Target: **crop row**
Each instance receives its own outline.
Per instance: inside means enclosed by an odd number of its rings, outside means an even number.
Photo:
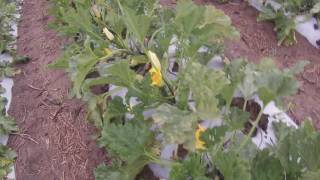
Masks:
[[[174,180],[195,179],[317,179],[320,175],[320,158],[317,154],[320,150],[320,135],[312,126],[311,121],[306,121],[298,128],[290,127],[280,122],[271,123],[272,116],[264,113],[270,102],[282,106],[285,98],[295,94],[299,85],[293,76],[302,71],[306,63],[302,62],[289,69],[279,70],[271,59],[263,58],[259,64],[254,64],[245,59],[227,59],[223,54],[224,39],[236,39],[240,35],[231,24],[230,18],[213,6],[203,6],[194,4],[191,0],[179,0],[175,8],[167,7],[154,0],[97,0],[93,1],[77,0],[54,0],[52,4],[51,14],[56,17],[50,26],[62,35],[73,38],[72,42],[65,47],[64,55],[49,67],[65,69],[73,83],[72,94],[86,102],[88,111],[87,118],[98,128],[97,141],[99,146],[105,148],[112,159],[112,164],[103,164],[97,167],[95,174],[97,180],[113,179],[134,180],[144,167],[149,166],[157,176]],[[268,131],[267,127],[270,123],[276,134],[277,140],[261,150],[250,139],[255,136],[257,131]],[[168,156],[165,151],[173,147]],[[168,170],[161,174],[160,170]]]

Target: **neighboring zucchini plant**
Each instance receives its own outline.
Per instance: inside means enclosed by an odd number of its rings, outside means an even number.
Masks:
[[[317,20],[314,28],[317,30],[319,29],[320,15],[320,0],[274,0],[272,1],[279,4],[275,6],[268,4],[262,9],[262,11],[257,19],[262,21],[267,20],[272,20],[275,24],[275,29],[277,32],[278,39],[279,41],[279,45],[284,43],[286,45],[292,45],[297,42],[295,34],[296,23],[296,17],[302,15],[306,18],[300,21],[307,21],[310,17],[314,16]]]
[[[0,24],[1,22],[0,29],[0,53],[2,53],[11,49],[12,49],[9,44],[13,42],[14,41],[14,37],[10,34],[11,26],[10,24],[14,21],[16,21],[14,15],[16,11],[16,7],[15,3],[11,2],[10,4],[7,0],[0,0]]]
[[[271,59],[263,59],[260,64],[253,64],[243,59],[225,61],[225,67],[221,69],[209,68],[207,64],[213,56],[223,54],[224,39],[236,38],[240,35],[231,24],[230,18],[213,6],[198,6],[190,0],[179,0],[175,8],[170,8],[160,5],[156,0],[97,0],[93,1],[81,0],[57,0],[52,2],[51,13],[56,17],[50,26],[62,34],[74,37],[74,42],[65,47],[65,54],[49,67],[66,69],[73,83],[72,91],[73,95],[84,100],[87,104],[89,120],[93,122],[99,131],[97,139],[99,145],[105,148],[112,159],[112,164],[100,165],[95,172],[96,180],[130,180],[135,178],[148,163],[155,163],[172,168],[169,179],[175,180],[196,179],[247,179],[280,179],[317,179],[320,175],[320,135],[307,120],[298,130],[280,123],[274,125],[277,132],[278,142],[263,150],[259,150],[250,140],[262,119],[265,106],[262,106],[254,118],[247,109],[253,97],[258,95],[265,105],[274,100],[278,105],[285,97],[295,94],[299,86],[293,76],[303,70],[304,62],[298,64],[291,69],[279,70]],[[177,154],[169,161],[163,161],[160,157],[161,149],[168,144],[177,144],[188,153],[185,157]],[[198,125],[203,121],[215,121],[215,119],[223,119],[223,126],[206,129]],[[236,105],[234,96],[237,91],[243,95],[243,102],[241,106]],[[246,130],[244,124],[249,121],[252,126]],[[126,96],[115,96],[125,91]],[[175,52],[168,52],[174,46]]]
[[[13,31],[11,30],[12,24],[17,23],[16,12],[17,14],[17,3],[14,1],[0,0],[0,60],[1,58],[0,67],[0,81],[7,77],[12,77],[18,72],[13,68],[11,67],[11,63],[5,60],[8,56],[17,57],[15,54],[15,37],[9,32]],[[0,179],[5,179],[10,172],[16,155],[11,149],[4,145],[0,143]],[[14,119],[6,114],[6,110],[5,106],[7,102],[6,98],[0,97],[0,136],[6,136],[12,132],[17,130],[16,124]],[[5,89],[0,85],[0,94],[4,93]]]

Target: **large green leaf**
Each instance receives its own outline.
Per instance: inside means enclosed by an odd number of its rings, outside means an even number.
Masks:
[[[212,159],[213,162],[224,177],[225,179],[230,180],[237,180],[241,179],[246,180],[250,180],[251,178],[250,168],[249,161],[248,159],[242,159],[244,158],[238,156],[235,152],[231,151],[225,152],[219,151]]]
[[[170,180],[184,180],[189,179],[204,180],[208,180],[211,178],[206,177],[206,164],[204,160],[202,159],[200,154],[190,154],[186,159],[181,162],[178,163],[173,166],[171,171],[170,172]]]
[[[257,77],[255,77],[255,82],[259,92],[259,96],[261,97],[265,104],[273,100],[278,101],[282,98],[288,96],[294,95],[297,91],[299,87],[299,83],[295,79],[294,75],[298,72],[300,72],[306,64],[305,62],[296,64],[292,70],[286,68],[284,71],[278,70],[272,60],[268,59],[263,59],[261,63],[256,67],[257,71]]]
[[[236,130],[241,129],[244,127],[245,122],[247,122],[248,121],[250,117],[250,113],[246,112],[248,111],[243,111],[242,109],[236,108],[231,108],[230,110],[231,112],[229,116],[227,117],[226,118],[226,122],[230,127],[232,130]]]
[[[186,69],[184,69],[180,76],[181,86],[183,85],[189,88],[192,94],[192,98],[196,104],[196,112],[201,119],[213,119],[217,118],[221,116],[219,106],[219,100],[217,96],[221,93],[225,86],[229,84],[229,82],[225,75],[223,71],[215,70],[210,69],[198,63],[192,62],[188,64]]]
[[[107,109],[107,111],[105,113],[105,117],[106,117],[108,121],[113,120],[118,120],[118,123],[122,123],[125,113],[129,112],[128,111],[126,105],[123,104],[123,99],[121,97],[117,96],[112,99],[112,100],[108,102]],[[122,121],[119,121],[120,120]]]
[[[223,125],[223,126],[216,127],[208,129],[202,134],[201,133],[200,139],[204,141],[205,142],[205,146],[210,149],[212,147],[216,145],[217,145],[223,141],[226,134],[229,129],[227,126]]]
[[[195,146],[195,133],[197,126],[197,120],[198,120],[196,115],[187,111],[183,111],[179,109],[174,106],[167,104],[163,104],[158,107],[152,117],[154,121],[159,127],[159,131],[163,134],[163,138],[164,144],[184,144],[192,150]]]
[[[100,59],[89,54],[82,54],[74,57],[70,61],[70,67],[71,73],[70,71],[71,78],[73,82],[73,88],[74,92],[79,99],[81,96],[81,87],[86,77],[92,70],[92,69],[94,66],[99,60]]]
[[[255,82],[256,78],[255,73],[256,75],[256,73],[253,66],[251,65],[247,65],[245,68],[244,73],[245,75],[243,79],[238,86],[239,89],[245,99],[251,99],[254,95],[257,92],[258,88]]]
[[[204,46],[208,46],[210,50],[205,53],[212,53],[211,58],[215,52],[220,52],[220,47],[225,38],[234,38],[239,36],[238,32],[231,26],[231,22],[230,18],[225,15],[222,11],[217,9],[213,6],[200,6],[196,4],[190,0],[182,0],[177,2],[175,14],[175,19],[173,25],[173,31],[176,36],[178,41],[177,45],[177,51],[180,56],[195,57],[198,53],[199,48]]]
[[[127,102],[129,105],[129,98],[132,97],[134,98],[135,97],[141,102],[142,102],[144,106],[148,106],[157,103],[162,102],[166,102],[169,100],[164,98],[165,94],[164,96],[162,89],[157,87],[151,86],[151,78],[149,74],[148,74],[140,81],[135,81],[135,82],[131,88],[130,87],[127,96]]]
[[[16,125],[16,124],[15,120],[11,117],[3,116],[5,115],[0,115],[0,134],[2,135],[6,135],[13,131],[17,131],[18,129]]]
[[[206,30],[211,30],[208,34],[212,37],[208,40],[212,41],[216,41],[217,39],[232,38],[238,38],[239,34],[237,30],[232,26],[231,25],[231,21],[230,17],[225,14],[222,10],[219,10],[213,6],[205,6],[205,8],[203,18],[201,21],[200,29],[204,28]]]
[[[183,1],[178,1],[176,8],[175,25],[176,26],[178,31],[182,33],[182,32],[186,32],[184,33],[188,34],[192,33],[193,30],[199,26],[199,21],[200,23],[203,18],[203,14],[205,9],[203,6],[198,6],[194,4],[191,0],[181,0]],[[187,12],[186,10],[187,8]]]
[[[153,144],[154,138],[153,132],[151,132],[149,128],[145,123],[141,122],[136,122],[139,120],[133,120],[122,125],[120,124],[106,124],[103,128],[101,132],[101,136],[98,140],[99,144],[107,148],[108,152],[119,157],[124,161],[130,164],[140,159],[146,159],[145,153],[150,150]]]
[[[278,139],[278,143],[276,151],[276,155],[279,159],[281,163],[289,177],[294,178],[302,177],[300,176],[307,171],[317,171],[320,167],[320,157],[317,155],[320,150],[320,133],[316,132],[312,125],[310,121],[305,121],[299,129],[295,129],[288,127],[284,124],[276,124],[275,128]]]
[[[101,64],[98,68],[100,75],[109,79],[109,83],[117,86],[126,87],[130,87],[134,84],[136,77],[136,75],[134,71],[130,69],[130,66],[128,61],[126,60],[121,60],[113,63],[105,64]]]
[[[144,44],[144,40],[149,30],[151,24],[151,20],[152,20],[151,16],[143,15],[144,14],[137,15],[134,10],[131,9],[126,7],[123,7],[123,20],[126,24],[130,33],[133,33],[134,37],[137,38],[142,45]]]
[[[280,162],[280,160],[275,157],[273,153],[268,150],[270,149],[265,149],[263,150],[258,152],[256,156],[253,160],[251,167],[252,167],[251,172],[252,170],[252,178],[255,180],[283,180],[284,178],[284,170]]]
[[[116,157],[121,159],[121,161],[114,163],[112,166],[108,167],[104,165],[99,166],[96,170],[95,175],[97,179],[115,179],[133,180],[138,173],[142,170],[144,166],[153,160],[148,155],[156,157],[158,152],[158,149],[154,140],[154,133],[150,131],[150,127],[146,124],[136,119],[129,121],[123,125],[122,124],[106,123],[101,132],[101,136],[98,140],[99,144],[107,149],[110,154]]]

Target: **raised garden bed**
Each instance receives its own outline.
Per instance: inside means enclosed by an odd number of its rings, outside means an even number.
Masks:
[[[25,15],[22,19],[21,32],[27,32],[32,26],[35,32],[20,37],[20,53],[30,55],[33,59],[30,64],[20,66],[24,74],[17,77],[14,89],[12,115],[16,116],[18,124],[29,137],[15,137],[11,139],[11,146],[18,151],[18,159],[16,165],[18,179],[41,179],[45,178],[80,179],[93,179],[93,170],[99,162],[103,162],[108,166],[99,166],[95,173],[96,179],[132,179],[139,174],[136,178],[152,179],[151,172],[146,165],[151,162],[173,168],[170,179],[193,177],[211,178],[216,177],[232,179],[234,170],[239,170],[242,176],[256,178],[268,173],[258,170],[249,173],[247,168],[267,166],[270,162],[265,159],[271,159],[282,172],[273,171],[274,177],[317,177],[316,166],[308,166],[310,173],[290,171],[283,166],[284,160],[278,153],[285,151],[291,152],[295,149],[284,150],[282,143],[291,145],[300,152],[302,146],[308,147],[308,143],[317,143],[318,133],[307,123],[296,130],[297,126],[288,115],[298,123],[306,116],[311,116],[317,126],[317,107],[317,77],[316,72],[307,71],[317,64],[318,51],[302,38],[298,36],[299,44],[291,48],[276,47],[277,41],[270,23],[258,24],[255,20],[257,12],[244,3],[215,4],[232,17],[233,24],[240,29],[241,41],[232,40],[227,42],[227,48],[223,56],[221,47],[216,46],[197,52],[201,45],[195,51],[187,45],[181,44],[181,37],[194,41],[210,31],[201,33],[196,36],[189,36],[186,29],[179,29],[174,21],[160,20],[171,31],[161,30],[153,35],[154,29],[161,27],[156,16],[148,14],[148,8],[144,9],[144,1],[138,6],[146,11],[136,10],[135,5],[121,1],[122,8],[114,1],[111,7],[119,10],[113,18],[122,17],[113,25],[104,13],[110,12],[109,5],[76,2],[56,5],[61,11],[56,16],[57,30],[72,38],[65,45],[75,40],[55,66],[67,68],[73,83],[70,93],[82,99],[88,106],[76,101],[67,100],[68,82],[61,72],[50,71],[44,67],[56,59],[61,42],[52,31],[47,31],[46,25],[52,19],[42,13],[47,2],[38,3],[34,0],[24,3]],[[267,60],[256,65],[246,62],[234,72],[245,75],[232,76],[232,67],[237,65],[235,59],[242,56],[249,57],[249,61],[256,61],[266,54],[285,59],[276,63],[283,67],[291,66],[299,59],[308,59],[311,63],[301,75],[302,86],[298,90],[293,75],[297,71],[280,71]],[[281,102],[303,102],[292,108],[283,103],[282,109],[289,107],[292,111],[287,115],[272,103],[270,108],[259,101],[257,95],[266,103],[270,97],[278,104],[283,95],[293,94],[297,89],[299,93],[294,99],[286,98]],[[258,88],[245,96],[244,88],[234,87],[235,93],[227,100],[223,95],[228,91],[219,89],[234,84],[234,77],[239,77],[239,83],[251,83]],[[188,4],[179,3],[181,23],[186,27],[197,11],[182,11],[191,8],[204,8]],[[137,12],[140,16],[137,20],[152,18],[151,25],[146,36],[142,35],[144,31],[141,24],[137,27],[135,23],[131,24],[124,19],[135,18]],[[292,87],[285,86],[286,93],[278,97],[271,91],[277,92],[277,86],[273,83],[282,78],[286,79]],[[158,41],[164,40],[168,40],[176,45],[176,53],[168,54],[169,60],[163,55],[169,46],[157,46]],[[275,120],[287,122],[294,128],[276,125],[277,138],[268,132]],[[168,156],[169,163],[160,157],[167,145],[173,142],[173,150],[180,150]],[[222,62],[218,62],[220,69],[210,67],[205,63],[216,55],[222,56]],[[272,81],[261,81],[272,83],[271,87],[258,84],[259,78],[270,76],[277,73],[277,78]],[[98,138],[98,142],[108,152],[107,156],[95,147],[95,143],[91,137],[92,132]],[[217,13],[224,21],[216,21],[227,28],[232,26],[219,10],[208,8]],[[250,135],[258,148],[262,148],[271,143],[276,150],[268,149],[261,151],[251,146]],[[271,46],[257,42],[255,33],[260,33],[258,37],[271,39]],[[188,63],[191,52],[202,55],[199,62]],[[87,107],[87,117],[96,126],[97,131],[84,123],[85,111],[83,107]],[[117,32],[121,21],[130,34],[128,40],[125,35]],[[224,165],[232,162],[241,164],[238,169],[226,170]],[[182,102],[181,87],[186,87],[192,93],[185,96],[186,102]],[[168,9],[168,14],[164,18],[176,17],[179,13],[172,8]],[[197,140],[203,141],[205,149],[199,148],[194,144]],[[253,82],[248,79],[251,71],[244,71],[247,67],[255,74]],[[301,156],[312,155],[312,151],[293,158],[300,162]],[[28,46],[28,40],[30,36],[39,38]],[[163,7],[155,6],[156,13],[161,15]],[[33,18],[34,13],[42,14],[42,19]],[[242,153],[242,149],[254,152],[251,157],[245,157],[251,153],[246,152]],[[137,155],[142,155],[142,161],[134,162]],[[290,144],[301,137],[305,140],[296,142],[297,146]],[[223,38],[231,35],[227,33],[221,37],[212,35],[209,37]],[[301,50],[296,57],[291,53],[297,49]],[[215,22],[215,18],[208,18],[208,24]],[[252,34],[247,34],[246,28],[251,28]],[[232,118],[240,118],[239,122],[232,122]],[[18,101],[31,97],[23,104]],[[217,139],[217,131],[224,140]],[[203,22],[200,17],[194,24]],[[168,66],[173,60],[179,63]],[[265,91],[262,87],[268,88],[267,98]],[[30,105],[35,98],[36,106]],[[161,70],[159,74],[159,63],[155,59],[159,59]],[[152,36],[155,43],[149,43]],[[224,44],[212,41],[214,45]],[[251,130],[257,124],[258,130]],[[302,167],[310,161],[303,161]],[[36,11],[31,12],[32,7],[36,7]],[[180,128],[185,128],[180,132],[176,130]],[[272,55],[272,48],[277,48]],[[182,118],[181,122],[173,120]],[[313,93],[313,98],[307,101]],[[222,145],[216,146],[217,141]],[[241,145],[236,148],[238,141]],[[161,78],[154,75],[161,74]],[[276,145],[276,138],[280,143]],[[31,20],[34,24],[29,26]],[[130,176],[125,175],[130,172]]]

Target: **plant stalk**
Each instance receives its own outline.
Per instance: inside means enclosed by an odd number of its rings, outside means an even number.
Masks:
[[[246,111],[246,109],[248,101],[245,97],[245,99],[243,107],[243,111]]]
[[[264,109],[265,108],[261,109],[250,131],[246,138],[241,144],[238,150],[238,154],[240,152],[248,142],[251,138],[251,137],[254,132],[254,131],[258,125],[260,121],[263,114]]]

